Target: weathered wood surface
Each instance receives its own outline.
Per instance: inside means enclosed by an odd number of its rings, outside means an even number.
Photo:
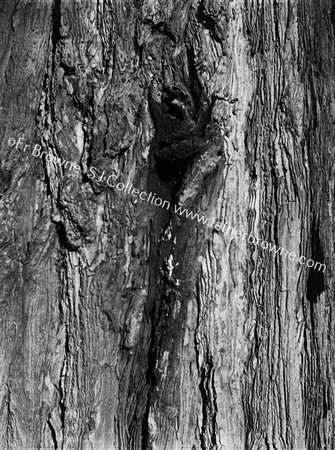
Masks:
[[[1,191],[1,343],[2,347],[0,447],[4,449],[236,449],[334,449],[334,311],[333,307],[334,195],[334,11],[331,0],[223,0],[45,1],[2,0],[0,7]],[[174,205],[185,207],[259,237],[328,265],[325,274],[301,265],[174,213]],[[109,175],[171,203],[170,211],[106,186]],[[45,151],[80,166],[80,173],[30,154],[36,143]],[[31,148],[26,153],[8,145],[9,139],[23,137]]]

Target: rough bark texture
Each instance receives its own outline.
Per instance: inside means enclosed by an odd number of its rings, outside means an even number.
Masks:
[[[1,341],[2,345],[0,447],[4,449],[202,449],[248,450],[263,449],[334,449],[334,310],[333,306],[334,198],[334,125],[335,121],[334,50],[335,11],[330,0],[71,0],[36,1],[2,0],[0,61],[1,219]],[[319,272],[175,213],[174,204],[217,220],[328,265],[326,274]],[[170,211],[106,185],[110,175],[171,203]],[[79,165],[81,174],[30,153],[36,143],[46,152]],[[26,138],[19,151],[7,144],[10,138]]]

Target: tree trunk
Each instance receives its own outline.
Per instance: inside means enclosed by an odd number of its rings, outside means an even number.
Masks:
[[[334,310],[333,306],[334,194],[335,53],[334,40],[335,10],[331,0],[199,0],[45,1],[3,0],[1,6],[1,115],[1,221],[1,338],[3,357],[1,368],[1,449],[97,449],[179,450],[334,449]],[[298,256],[319,264],[309,268]]]

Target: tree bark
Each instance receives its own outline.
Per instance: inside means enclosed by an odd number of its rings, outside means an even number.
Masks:
[[[3,0],[1,5],[0,90],[0,133],[2,158],[0,165],[1,289],[0,293],[2,346],[0,447],[4,449],[124,449],[179,450],[334,449],[334,313],[333,302],[334,197],[334,135],[335,111],[334,44],[335,8],[331,0],[205,0],[43,1]],[[325,273],[267,249],[264,241],[328,266]],[[224,223],[245,235],[238,237],[220,227]],[[250,233],[261,241],[251,242]]]

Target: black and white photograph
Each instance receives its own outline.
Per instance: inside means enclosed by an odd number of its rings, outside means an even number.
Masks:
[[[0,450],[335,450],[335,0],[0,0]]]

